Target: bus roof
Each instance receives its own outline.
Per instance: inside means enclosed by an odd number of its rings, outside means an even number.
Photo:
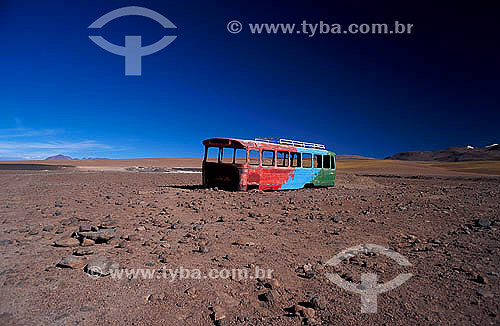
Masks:
[[[323,148],[318,148],[293,145],[272,142],[268,141],[254,140],[248,140],[232,138],[211,138],[203,141],[203,143],[206,146],[228,147],[243,148],[263,148],[275,150],[292,151],[299,150],[299,152],[306,152],[323,154],[328,153],[335,155],[336,154]],[[296,142],[296,144],[311,144],[313,143]]]

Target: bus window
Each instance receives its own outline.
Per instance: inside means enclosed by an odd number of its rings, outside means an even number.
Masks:
[[[323,155],[323,167],[329,169],[330,167],[330,156],[328,155]]]
[[[263,150],[262,153],[262,165],[265,166],[274,166],[274,162],[275,156],[274,158],[275,152],[273,151],[267,150]]]
[[[233,163],[234,153],[234,148],[227,147],[223,147],[222,150],[222,163]]]
[[[314,168],[322,168],[322,162],[323,160],[321,155],[316,155],[315,153],[314,158]]]
[[[292,152],[291,155],[291,166],[294,167],[300,167],[301,165],[301,157],[300,153]]]
[[[207,147],[206,156],[206,162],[218,162],[219,152],[219,148],[217,147]]]
[[[335,156],[331,156],[330,159],[331,157],[331,168],[334,169],[336,168],[335,160]]]
[[[289,152],[279,151],[277,153],[277,166],[282,167],[288,167],[289,163]]]
[[[246,154],[247,155],[246,149],[239,148],[235,150],[235,163],[238,164],[245,164],[247,160]]]
[[[312,154],[308,153],[304,153],[302,156],[302,167],[305,168],[311,168],[312,166]]]
[[[260,162],[259,154],[259,150],[250,150],[249,153],[249,163],[250,165],[254,165],[258,166]]]

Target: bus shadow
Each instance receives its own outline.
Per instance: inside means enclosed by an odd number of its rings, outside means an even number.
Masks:
[[[171,188],[178,189],[191,190],[208,189],[202,185],[163,185],[157,187]]]

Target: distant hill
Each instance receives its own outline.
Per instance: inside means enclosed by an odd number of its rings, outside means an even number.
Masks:
[[[71,157],[60,154],[57,155],[48,157],[44,160],[72,160],[72,158]]]
[[[475,148],[471,146],[463,147],[451,147],[444,150],[422,151],[418,151],[402,152],[388,157],[385,159],[412,161],[438,161],[449,162],[472,161],[500,160],[500,145],[495,144],[494,144],[480,148]]]
[[[344,160],[347,159],[352,159],[365,160],[369,160],[373,159],[373,158],[361,156],[359,155],[336,155],[336,159]]]

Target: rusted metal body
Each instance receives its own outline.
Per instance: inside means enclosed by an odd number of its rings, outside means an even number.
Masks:
[[[319,148],[303,147],[262,141],[227,138],[214,138],[203,141],[205,148],[205,154],[202,167],[203,173],[203,185],[207,187],[218,187],[223,189],[238,190],[244,191],[249,189],[274,190],[297,189],[310,186],[333,186],[336,178],[335,153]]]

